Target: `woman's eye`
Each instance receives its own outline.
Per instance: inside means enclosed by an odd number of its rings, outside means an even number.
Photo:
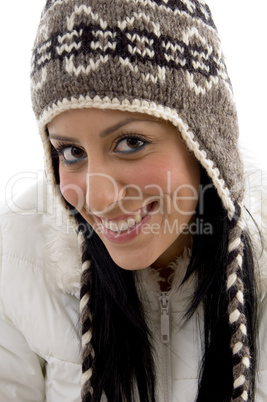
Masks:
[[[86,158],[86,154],[85,151],[78,147],[70,146],[65,146],[67,147],[62,147],[62,148],[58,150],[58,153],[63,156],[64,160],[64,163],[69,164],[77,163],[78,162]]]
[[[117,144],[115,148],[115,152],[120,153],[129,153],[134,152],[141,149],[141,148],[145,146],[147,142],[146,141],[136,137],[128,137],[120,140]]]

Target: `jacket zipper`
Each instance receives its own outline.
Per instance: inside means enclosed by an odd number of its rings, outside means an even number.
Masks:
[[[170,292],[161,292],[158,298],[160,306],[161,314],[161,339],[163,350],[163,363],[162,361],[163,367],[164,379],[163,388],[164,398],[164,402],[172,402],[172,384],[171,361],[171,355],[169,341],[170,343],[170,317],[169,312],[170,296]]]
[[[161,292],[159,298],[161,313],[161,342],[165,344],[169,342],[170,338],[170,327],[169,308],[169,297],[168,292]]]

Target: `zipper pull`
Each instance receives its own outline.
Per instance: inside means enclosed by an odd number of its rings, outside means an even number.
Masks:
[[[158,299],[160,304],[161,312],[161,339],[162,343],[168,343],[170,339],[170,323],[168,307],[169,309],[169,298],[167,294],[168,293],[162,292],[160,297]]]

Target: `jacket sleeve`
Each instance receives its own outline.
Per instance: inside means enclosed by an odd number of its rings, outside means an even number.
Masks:
[[[44,360],[30,349],[23,335],[15,327],[9,318],[6,314],[4,305],[3,294],[3,286],[7,286],[3,280],[3,270],[6,269],[2,266],[3,242],[0,224],[0,401],[11,402],[17,401],[22,402],[45,402],[45,390],[43,370],[44,370]]]
[[[44,364],[35,353],[30,350],[22,334],[19,332],[9,323],[1,317],[0,322],[0,379],[0,401],[11,402],[17,401],[24,402],[43,402],[45,398],[43,370]]]

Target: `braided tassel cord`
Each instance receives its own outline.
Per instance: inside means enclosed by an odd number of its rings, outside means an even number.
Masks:
[[[80,299],[80,317],[82,329],[82,368],[81,391],[82,402],[91,402],[93,394],[93,390],[91,384],[92,371],[92,367],[94,359],[94,351],[91,344],[92,334],[91,327],[92,321],[92,317],[89,306],[90,298],[88,291],[90,290],[91,284],[91,273],[90,268],[91,264],[89,260],[84,260],[82,266],[81,284]],[[83,235],[80,232],[79,237],[79,241],[81,245]]]
[[[236,210],[235,222],[233,227],[231,228],[229,236],[229,250],[227,277],[227,290],[229,298],[229,305],[228,309],[229,317],[229,322],[232,334],[231,341],[231,346],[233,357],[233,379],[234,379],[232,400],[235,402],[241,402],[248,401],[250,382],[249,376],[250,372],[250,359],[251,359],[247,334],[247,320],[244,311],[244,291],[242,265],[243,255],[243,249],[244,247],[241,238],[243,228],[240,213],[240,206]]]

